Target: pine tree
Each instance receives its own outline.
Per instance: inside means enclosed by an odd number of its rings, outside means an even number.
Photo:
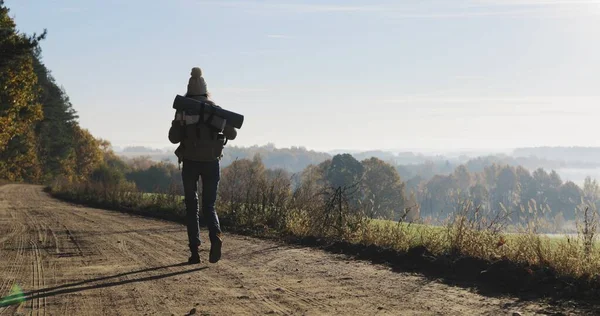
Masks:
[[[36,132],[38,144],[38,152],[44,175],[45,180],[53,179],[58,175],[63,175],[72,178],[74,171],[72,167],[72,157],[75,153],[75,148],[76,142],[74,138],[76,134],[77,116],[64,89],[60,88],[56,83],[50,72],[41,61],[41,51],[37,50],[33,60],[35,72],[38,78],[39,92],[37,100],[42,104],[44,118],[36,126]]]

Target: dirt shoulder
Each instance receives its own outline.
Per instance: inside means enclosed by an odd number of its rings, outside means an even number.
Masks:
[[[512,315],[513,311],[525,315],[562,313],[568,315],[585,314],[574,309],[552,307],[541,302],[525,302],[509,297],[488,297],[463,288],[450,286],[415,274],[397,273],[384,266],[349,260],[346,256],[329,254],[324,251],[229,234],[225,236],[223,259],[216,264],[183,265],[188,255],[185,227],[179,224],[68,204],[50,198],[39,186],[5,185],[0,188],[0,296],[6,296],[15,283],[23,289],[26,300],[20,304],[0,307],[0,315],[43,313],[66,315],[185,315],[195,308],[198,315],[335,315]],[[201,239],[208,240],[204,229]],[[207,251],[202,257],[207,262]]]

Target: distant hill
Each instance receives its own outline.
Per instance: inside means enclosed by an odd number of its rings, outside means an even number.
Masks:
[[[600,148],[564,147],[540,147],[536,148],[517,148],[510,154],[464,155],[439,155],[410,152],[397,152],[378,150],[349,152],[359,161],[375,157],[397,166],[398,170],[403,178],[411,178],[418,175],[427,178],[437,174],[449,174],[458,166],[464,164],[471,172],[480,172],[485,167],[494,163],[503,165],[522,166],[530,170],[534,170],[538,168],[553,169],[575,168],[584,169],[600,167]],[[309,164],[318,164],[331,158],[336,154],[345,152],[341,150],[326,152],[311,150],[303,147],[278,148],[271,144],[260,146],[256,145],[248,147],[228,146],[224,149],[223,167],[228,165],[237,159],[251,159],[256,155],[260,155],[266,167],[272,169],[280,168],[293,173],[303,171]],[[158,149],[141,146],[128,146],[117,152],[118,155],[129,158],[145,156],[154,161],[169,161],[173,163],[178,162],[174,153],[175,147]]]
[[[513,156],[529,157],[532,156],[538,157],[550,160],[562,161],[571,163],[574,162],[583,162],[600,164],[600,147],[579,147],[576,146],[572,147],[534,147],[518,148],[513,151]]]
[[[272,169],[280,168],[292,172],[299,172],[311,164],[318,164],[333,157],[330,154],[307,149],[303,147],[277,148],[271,144],[263,146],[240,147],[236,146],[226,146],[224,150],[224,156],[222,160],[222,166],[226,166],[238,159],[251,159],[256,155],[260,155],[266,167]],[[118,155],[128,158],[132,158],[138,156],[146,156],[155,161],[168,161],[176,163],[177,159],[174,153],[175,148],[156,149],[139,146],[131,146],[117,152]]]
[[[272,169],[280,168],[292,172],[299,172],[305,169],[309,164],[318,164],[326,160],[330,159],[335,155],[341,153],[347,153],[342,150],[337,150],[329,152],[325,152],[310,150],[304,147],[278,148],[271,144],[260,146],[241,147],[235,146],[226,146],[224,150],[224,156],[221,165],[226,166],[237,159],[252,159],[256,154],[260,155],[266,167]],[[418,153],[406,152],[396,153],[388,151],[372,150],[373,151],[353,152],[349,152],[359,161],[375,157],[393,164],[412,165],[422,164],[429,161],[440,162],[446,163],[447,158],[442,156],[429,156]],[[128,146],[121,150],[116,151],[118,155],[129,158],[140,156],[146,156],[155,161],[168,161],[176,163],[176,158],[174,154],[175,147],[171,148],[158,149],[141,146]],[[466,156],[463,160],[467,160]]]

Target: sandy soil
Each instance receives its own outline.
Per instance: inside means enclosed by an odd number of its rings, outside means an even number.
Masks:
[[[315,249],[294,247],[263,240],[225,234],[223,257],[217,265],[208,263],[208,244],[204,244],[203,263],[196,265],[183,264],[188,257],[185,227],[178,224],[132,216],[116,212],[76,206],[51,199],[39,186],[7,185],[0,187],[0,296],[7,296],[14,283],[22,287],[27,300],[19,304],[0,307],[0,315],[184,315],[194,312],[198,315],[510,315],[556,314],[557,310],[540,303],[524,302],[508,297],[485,297],[463,288],[453,287],[411,274],[396,273],[385,267],[351,260]],[[567,315],[576,315],[575,311],[561,311]],[[209,240],[203,228],[202,240]]]

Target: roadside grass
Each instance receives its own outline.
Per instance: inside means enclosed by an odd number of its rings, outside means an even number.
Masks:
[[[359,229],[349,234],[340,233],[335,236],[316,236],[320,237],[337,237],[352,243],[378,246],[404,252],[415,247],[423,246],[435,255],[454,253],[489,260],[507,259],[518,263],[533,264],[544,264],[556,269],[559,274],[580,277],[600,276],[600,250],[596,236],[590,253],[586,255],[583,244],[583,236],[566,235],[562,237],[551,237],[533,232],[507,233],[473,229],[473,223],[468,226],[461,226],[454,222],[441,226],[376,219],[363,219]],[[146,193],[133,190],[122,192],[118,190],[108,190],[99,185],[87,184],[79,187],[62,188],[54,187],[52,190],[55,195],[79,202],[99,204],[106,207],[118,208],[166,218],[176,217],[183,219],[185,210],[183,196],[176,193]],[[219,200],[218,204],[219,214],[228,225],[243,228],[259,228],[264,232],[275,229],[274,225],[268,225],[270,214],[276,213],[276,207],[266,206],[259,212],[254,211],[262,205],[254,203],[241,203],[231,206],[232,202]],[[317,235],[311,230],[310,212],[298,208],[286,210],[286,216],[281,217],[277,233],[290,233],[295,236],[304,237]]]
[[[559,275],[570,276],[587,279],[600,277],[600,242],[597,237],[593,236],[593,245],[587,254],[585,250],[585,236],[581,234],[566,234],[562,236],[549,236],[528,231],[510,233],[479,231],[468,228],[461,230],[455,225],[441,226],[434,226],[418,224],[400,223],[384,220],[373,220],[365,231],[366,233],[356,242],[379,245],[402,251],[408,251],[411,247],[424,246],[435,255],[439,255],[454,251],[460,252],[461,254],[487,260],[497,260],[506,259],[516,263],[531,265],[542,265],[555,269]]]
[[[496,283],[513,282],[512,291],[520,292],[527,287],[537,286],[534,290],[549,296],[575,296],[580,298],[600,294],[600,248],[597,240],[595,223],[588,218],[577,235],[559,238],[538,234],[535,220],[521,228],[520,232],[505,233],[501,224],[481,225],[482,218],[473,217],[473,208],[468,204],[461,205],[458,213],[438,226],[413,223],[368,219],[360,210],[342,207],[340,190],[330,192],[325,198],[303,197],[301,193],[293,192],[284,198],[265,187],[250,186],[254,193],[243,192],[228,199],[226,194],[221,194],[217,204],[223,228],[232,232],[240,232],[258,237],[282,238],[320,246],[333,245],[352,255],[371,251],[367,259],[399,265],[408,265],[410,261],[419,262],[417,270],[432,269],[431,273],[456,273],[463,258],[472,258],[471,265],[463,269],[469,278],[478,279],[497,266],[502,266],[503,272],[496,276]],[[135,188],[86,183],[74,184],[55,183],[47,189],[53,196],[70,201],[100,207],[127,211],[136,214],[182,222],[185,216],[184,203],[180,188],[172,188],[170,192],[150,193],[137,192]],[[418,253],[418,257],[408,260],[402,256]]]
[[[142,194],[144,199],[150,199],[163,198],[163,199],[168,197],[169,198],[178,198],[173,196],[167,193],[158,193],[142,192],[144,193],[136,192],[128,192],[131,194]],[[182,201],[184,200],[184,196],[182,195],[181,195],[177,197]]]
[[[435,235],[447,233],[446,232],[448,228],[443,226],[430,224],[410,223],[379,219],[372,219],[371,222],[374,230],[384,230],[405,229],[408,235],[413,235],[413,237],[423,240],[422,235]],[[576,240],[581,236],[576,232],[569,232],[567,233],[540,234],[534,233],[534,235],[539,236],[540,240],[549,247],[558,247],[565,243],[570,243]],[[504,232],[501,238],[505,241],[509,241],[511,244],[520,242],[525,235],[532,234],[525,232]],[[600,246],[600,239],[594,237],[594,246]],[[502,243],[500,239],[497,242]]]

